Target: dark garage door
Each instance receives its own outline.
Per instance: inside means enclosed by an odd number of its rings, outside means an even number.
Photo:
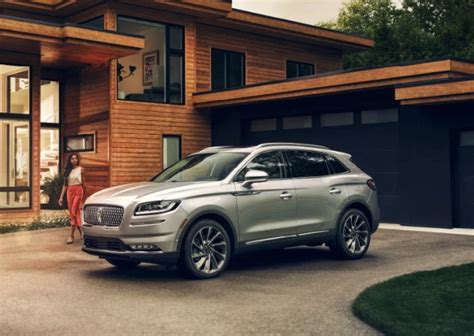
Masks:
[[[457,149],[457,160],[455,172],[456,176],[455,177],[456,184],[454,197],[456,204],[456,208],[457,226],[465,228],[474,228],[474,145],[474,130],[472,131],[465,131],[460,133]]]
[[[311,127],[295,129],[283,129],[284,122],[283,117],[275,118],[277,121],[261,122],[253,126],[250,120],[244,123],[243,140],[244,145],[254,145],[265,142],[298,142],[325,145],[332,149],[346,152],[351,154],[354,162],[375,179],[378,189],[382,220],[388,222],[399,222],[400,218],[399,213],[398,162],[398,123],[394,119],[389,119],[390,122],[376,122],[362,123],[361,113],[354,114],[353,123],[349,125],[325,127],[321,126],[321,115],[313,115]],[[255,126],[263,126],[257,131]]]

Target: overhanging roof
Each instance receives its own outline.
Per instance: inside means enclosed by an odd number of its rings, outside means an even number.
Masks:
[[[471,78],[457,79],[436,83],[437,82],[431,83],[417,84],[396,88],[395,93],[395,99],[401,102],[399,104],[406,105],[431,104],[436,103],[456,102],[474,100],[474,77]]]
[[[71,24],[58,25],[39,21],[0,15],[0,44],[3,50],[24,52],[41,55],[41,62],[45,65],[59,67],[81,64],[101,64],[112,59],[134,54],[144,47],[144,37],[127,35],[108,31],[86,28]]]
[[[349,52],[368,50],[374,46],[374,41],[371,39],[351,34],[344,33],[333,30],[283,19],[236,9],[234,9],[228,15],[211,22],[206,23],[249,32],[270,35],[289,40],[315,44],[331,46]]]
[[[400,84],[421,83],[428,81],[468,77],[474,77],[474,63],[452,59],[443,59],[400,65],[346,71],[324,74],[291,80],[287,80],[251,85],[241,88],[222,91],[212,91],[193,94],[194,105],[198,108],[219,107],[248,104],[269,101],[274,101],[329,94],[334,94],[366,89],[393,87]]]

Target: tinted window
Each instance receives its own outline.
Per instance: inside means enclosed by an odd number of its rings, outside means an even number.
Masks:
[[[340,113],[332,113],[322,114],[321,117],[321,127],[345,126],[354,124],[354,117],[352,112],[344,112]]]
[[[294,62],[287,62],[287,78],[294,78],[298,77],[298,64]]]
[[[182,27],[174,26],[170,26],[169,29],[169,48],[171,49],[182,50],[183,48],[183,31]]]
[[[314,70],[314,64],[310,64],[306,63],[291,61],[287,61],[287,77],[288,79],[311,75],[314,75],[315,71]]]
[[[88,20],[79,24],[80,25],[88,28],[103,29],[104,29],[104,17],[102,16],[101,16],[94,18],[95,19]]]
[[[239,181],[243,181],[246,173],[250,170],[258,170],[263,171],[267,173],[270,179],[281,179],[286,177],[286,172],[284,163],[280,152],[275,151],[273,152],[267,152],[260,155],[255,158],[242,170],[237,179]]]
[[[325,176],[329,174],[328,168],[326,163],[322,155],[318,153],[310,151],[288,151],[287,153],[292,171],[293,177],[297,178],[302,177],[312,177]]]
[[[225,88],[225,52],[218,50],[212,50],[212,90],[220,90]]]
[[[349,170],[338,160],[331,156],[325,155],[326,159],[331,169],[333,174],[345,173]]]
[[[212,90],[219,90],[240,87],[245,85],[245,57],[243,53],[213,49],[212,52],[211,68],[212,76]]]

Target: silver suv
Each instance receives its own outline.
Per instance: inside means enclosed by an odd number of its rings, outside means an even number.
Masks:
[[[379,226],[379,212],[375,182],[351,161],[352,156],[320,146],[288,143],[269,143],[247,148],[225,147],[211,147],[188,156],[160,173],[150,181],[119,186],[103,190],[91,196],[84,205],[84,240],[83,251],[103,258],[118,268],[136,267],[141,262],[161,264],[178,264],[188,275],[198,278],[212,278],[225,270],[232,256],[246,251],[302,245],[315,246],[325,244],[338,256],[347,259],[359,259],[367,252],[372,234]]]

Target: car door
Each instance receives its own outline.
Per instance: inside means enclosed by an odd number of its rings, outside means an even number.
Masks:
[[[242,171],[237,176],[235,184],[235,196],[237,200],[239,223],[239,229],[241,237],[241,242],[251,245],[267,242],[288,239],[296,236],[296,201],[295,192],[292,179],[287,178],[287,166],[281,151],[269,151],[260,154],[250,161]],[[268,174],[269,178],[266,182],[255,183],[248,187],[243,186],[244,177],[247,171],[252,169],[264,171]]]
[[[291,150],[285,152],[287,156],[294,183],[297,201],[297,231],[298,235],[307,235],[323,233],[333,228],[345,200],[345,193],[344,186],[338,182],[334,180],[330,173],[329,167],[323,155],[315,151],[303,150]]]

